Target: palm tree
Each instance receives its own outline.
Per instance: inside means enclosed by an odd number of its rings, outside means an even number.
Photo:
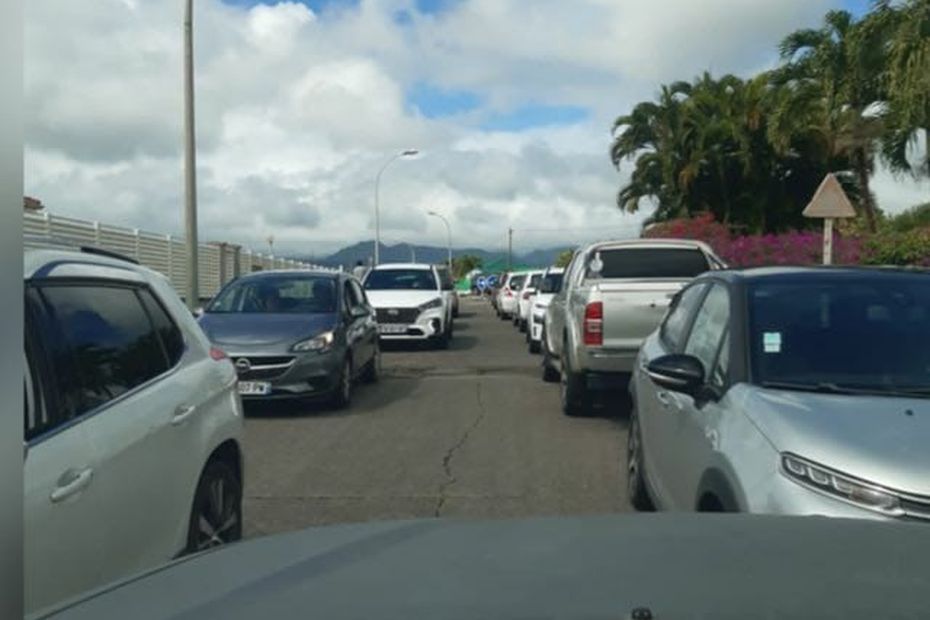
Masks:
[[[877,139],[881,134],[881,118],[872,109],[880,95],[881,49],[868,44],[870,39],[862,36],[852,15],[845,11],[829,11],[821,28],[799,30],[787,36],[780,45],[780,52],[786,64],[773,74],[774,83],[796,98],[782,99],[780,112],[776,112],[774,143],[785,146],[791,143],[793,134],[802,133],[821,142],[820,147],[832,158],[841,158],[849,162],[859,187],[860,202],[871,231],[876,229],[876,205],[868,184],[873,170]]]

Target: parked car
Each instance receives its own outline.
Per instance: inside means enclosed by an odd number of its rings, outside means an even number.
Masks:
[[[526,273],[511,273],[498,293],[498,314],[502,320],[512,320],[517,310],[518,295],[526,278]]]
[[[451,313],[452,323],[454,326],[454,319],[459,317],[459,294],[455,287],[454,279],[447,265],[444,264],[435,266],[439,275],[444,297],[451,308]]]
[[[637,239],[592,243],[576,253],[566,271],[560,292],[552,298],[546,314],[543,344],[543,380],[561,379],[562,410],[567,415],[582,415],[588,412],[594,390],[625,387],[641,343],[655,328],[662,318],[671,298],[692,278],[708,270],[721,268],[723,263],[706,244],[698,241],[666,239]]]
[[[367,274],[364,284],[369,299],[376,310],[378,327],[381,339],[395,341],[431,341],[436,348],[447,348],[452,337],[452,309],[444,293],[440,277],[435,267],[427,264],[407,263],[377,265]]]
[[[529,321],[534,298],[544,271],[539,270],[528,272],[522,288],[517,298],[517,310],[514,317],[514,322],[521,333],[526,332]]]
[[[25,598],[26,612],[33,612],[122,577],[159,565],[181,554],[240,539],[242,530],[242,414],[233,365],[224,353],[210,343],[164,277],[127,259],[88,249],[83,251],[27,250],[24,255],[25,334],[23,501]]]
[[[264,401],[286,399],[324,399],[337,409],[350,404],[354,383],[358,380],[373,382],[377,380],[380,366],[379,336],[374,311],[357,279],[346,273],[289,270],[258,272],[241,277],[227,284],[206,308],[200,319],[201,326],[212,342],[230,355],[238,373],[240,395],[247,401]]]
[[[534,354],[540,352],[543,329],[545,318],[545,314],[551,300],[561,287],[564,269],[556,267],[550,267],[545,272],[540,282],[538,291],[534,297],[532,307],[530,311],[531,316],[529,327],[526,332],[529,352]]]
[[[645,506],[650,498],[662,509],[827,515],[930,523],[930,286],[930,273],[860,268],[768,268],[705,274],[679,293],[662,325],[643,343],[631,388],[634,405],[629,434],[629,492],[636,506]]]
[[[500,308],[499,304],[500,298],[500,293],[506,284],[511,274],[508,271],[500,274],[491,280],[492,283],[488,290],[491,304],[495,311],[498,317],[500,317]]]

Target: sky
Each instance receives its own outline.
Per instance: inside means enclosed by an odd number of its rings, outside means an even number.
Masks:
[[[636,235],[649,210],[626,214],[615,206],[615,197],[631,168],[614,169],[608,158],[612,121],[638,101],[652,98],[662,83],[693,77],[706,70],[747,76],[776,63],[776,43],[792,29],[816,26],[831,7],[863,13],[868,0],[572,0],[309,0],[303,1],[194,0],[199,239],[225,240],[261,249],[272,235],[277,253],[320,256],[374,236],[374,180],[380,168],[402,149],[419,149],[418,157],[398,159],[385,168],[380,185],[382,241],[445,244],[446,230],[430,209],[449,218],[454,245],[502,249],[512,227],[517,251]],[[30,0],[25,9],[25,188],[53,213],[177,235],[183,227],[181,0]],[[881,208],[893,213],[930,198],[930,184],[897,179],[880,169],[873,182]]]

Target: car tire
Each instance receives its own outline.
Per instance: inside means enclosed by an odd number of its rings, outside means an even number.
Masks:
[[[588,415],[590,411],[590,397],[585,382],[585,378],[583,374],[572,371],[568,354],[568,343],[563,343],[562,368],[560,375],[560,396],[563,413],[567,416],[574,417],[580,417]]]
[[[434,337],[433,343],[433,347],[438,350],[444,350],[449,348],[450,340],[450,336],[447,330],[438,336]]]
[[[522,333],[528,333],[528,328],[527,323],[526,321],[521,319],[519,323],[519,331]]]
[[[207,463],[200,477],[195,493],[189,520],[185,553],[195,553],[213,547],[237,541],[242,538],[242,485],[233,465],[223,460],[214,458]]]
[[[336,384],[330,397],[329,403],[333,409],[343,409],[349,406],[351,402],[353,383],[353,367],[351,357],[347,355],[343,363],[343,367]]]
[[[528,352],[531,354],[539,354],[541,349],[540,342],[530,339],[528,346]]]
[[[552,357],[547,345],[547,337],[544,329],[541,336],[542,364],[542,381],[549,383],[553,383],[560,380],[560,373],[552,366]]]
[[[633,507],[640,511],[650,511],[654,509],[645,482],[645,471],[641,430],[638,417],[634,403],[629,420],[627,447],[627,492],[629,500]]]
[[[380,346],[376,344],[374,354],[371,360],[366,365],[361,378],[364,383],[370,384],[375,383],[379,380],[381,373],[381,353]]]

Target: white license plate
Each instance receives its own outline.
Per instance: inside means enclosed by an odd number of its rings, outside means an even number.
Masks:
[[[407,325],[395,324],[379,324],[379,332],[383,334],[403,334],[407,332]]]
[[[240,395],[266,395],[270,393],[271,389],[270,383],[266,382],[254,382],[246,381],[238,383],[238,390]]]

